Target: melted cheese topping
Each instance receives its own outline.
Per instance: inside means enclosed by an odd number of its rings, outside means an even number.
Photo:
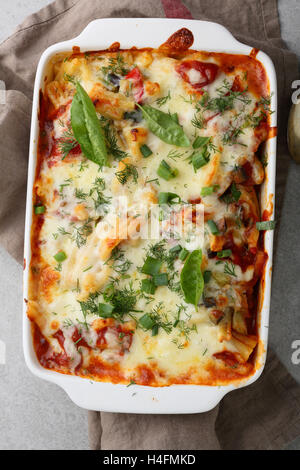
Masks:
[[[264,177],[263,167],[255,154],[259,144],[268,136],[262,132],[267,121],[266,96],[257,95],[257,88],[247,76],[248,58],[244,58],[229,74],[224,64],[230,63],[230,56],[211,55],[208,59],[199,52],[177,59],[157,51],[126,51],[118,53],[75,54],[69,57],[58,56],[52,63],[52,78],[47,82],[43,102],[45,118],[41,123],[39,164],[34,189],[34,205],[46,207],[45,214],[33,214],[31,278],[28,314],[33,323],[36,352],[42,365],[66,373],[77,374],[98,380],[151,385],[169,385],[173,383],[206,384],[222,384],[250,374],[254,366],[249,359],[257,343],[252,293],[261,273],[264,257],[258,246],[258,232],[255,225],[260,216],[254,185],[261,184]],[[74,81],[78,79],[93,101],[104,129],[109,153],[109,165],[102,168],[85,158],[76,142],[70,148],[70,110],[75,90]],[[151,131],[136,106],[137,92],[142,94],[141,102],[175,116],[192,145],[185,147],[167,144]],[[186,302],[180,283],[180,275],[185,259],[179,255],[180,250],[202,250],[202,271],[205,277],[204,291],[197,307]],[[213,63],[219,66],[216,78],[200,90],[193,87],[204,77],[191,67],[186,78],[177,71],[178,64],[189,59]],[[152,277],[141,272],[148,256],[160,261],[160,274],[166,274],[167,281],[148,292],[142,289],[145,282],[153,282]],[[161,192],[176,193],[176,203],[163,208],[156,204]],[[158,175],[157,170],[163,160],[178,174],[167,180]],[[205,150],[204,166],[194,166],[193,155]],[[142,85],[126,75],[137,67],[142,78]],[[147,233],[150,213],[158,231]],[[152,154],[144,159],[141,145],[148,146]],[[58,261],[55,255],[61,251],[65,259]],[[197,145],[200,137],[207,138],[204,145]],[[183,211],[187,214],[183,228],[181,222]],[[129,167],[134,171],[125,175],[121,172]]]

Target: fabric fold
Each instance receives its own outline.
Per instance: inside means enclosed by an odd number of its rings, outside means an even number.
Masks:
[[[19,91],[9,89],[6,93],[6,99],[5,104],[0,104],[0,131],[1,153],[1,173],[5,178],[0,186],[0,237],[1,243],[13,257],[22,263],[23,257],[26,188],[28,157],[29,131],[29,125],[31,117],[31,102],[24,94]]]

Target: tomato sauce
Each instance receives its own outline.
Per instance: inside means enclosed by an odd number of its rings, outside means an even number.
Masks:
[[[211,63],[207,63],[196,60],[182,61],[176,68],[176,70],[180,76],[196,90],[199,90],[208,85],[212,83],[215,79],[217,75],[219,68],[216,64]],[[197,78],[195,81],[191,81],[191,71]]]
[[[251,92],[259,98],[267,96],[269,92],[268,87],[268,79],[263,66],[255,57],[236,54],[231,54],[208,52],[203,52],[202,55],[208,59],[212,58],[216,60],[221,70],[227,74],[232,74],[237,71],[240,71],[247,76],[248,88],[250,92]]]
[[[236,357],[236,356],[233,352],[227,351],[222,351],[224,352],[215,353],[214,356],[215,357],[218,359],[220,359],[226,363],[229,367],[237,367],[239,363],[239,362]]]
[[[140,103],[142,99],[144,93],[144,89],[143,78],[141,73],[138,67],[134,67],[124,78],[132,82],[134,98],[137,103]]]

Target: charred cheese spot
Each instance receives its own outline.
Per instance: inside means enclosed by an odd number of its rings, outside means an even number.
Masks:
[[[40,275],[40,288],[41,294],[49,304],[52,300],[53,296],[53,287],[57,285],[57,281],[59,280],[60,276],[59,272],[55,271],[50,267],[49,266],[42,269]]]

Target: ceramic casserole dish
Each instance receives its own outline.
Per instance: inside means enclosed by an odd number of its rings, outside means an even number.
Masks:
[[[37,359],[32,341],[31,324],[27,316],[28,289],[31,254],[32,198],[37,159],[37,147],[39,132],[39,95],[44,86],[49,61],[57,54],[72,50],[75,45],[81,52],[106,49],[116,41],[120,42],[122,49],[150,47],[158,47],[179,29],[186,28],[192,32],[194,37],[193,49],[203,51],[245,55],[250,56],[253,47],[238,42],[223,26],[215,23],[192,20],[168,19],[99,19],[90,23],[78,37],[49,47],[42,55],[38,65],[34,89],[29,157],[26,221],[25,231],[24,278],[23,346],[26,363],[33,374],[48,381],[55,383],[64,389],[74,403],[86,409],[112,412],[141,413],[194,413],[205,412],[215,407],[228,392],[251,384],[258,379],[264,368],[267,346],[271,288],[273,230],[264,232],[264,249],[268,256],[260,282],[257,320],[259,341],[256,352],[254,373],[248,377],[227,385],[212,386],[204,385],[191,385],[151,386],[141,385],[129,387],[124,384],[116,384],[85,379],[79,376],[63,374],[42,367]],[[275,69],[269,57],[261,51],[255,51],[256,59],[262,63],[267,75],[271,99],[270,106],[272,111],[270,125],[273,130],[263,147],[263,152],[267,157],[268,164],[265,168],[265,178],[260,190],[261,213],[266,212],[270,221],[274,218],[275,177],[276,159],[277,93]]]

